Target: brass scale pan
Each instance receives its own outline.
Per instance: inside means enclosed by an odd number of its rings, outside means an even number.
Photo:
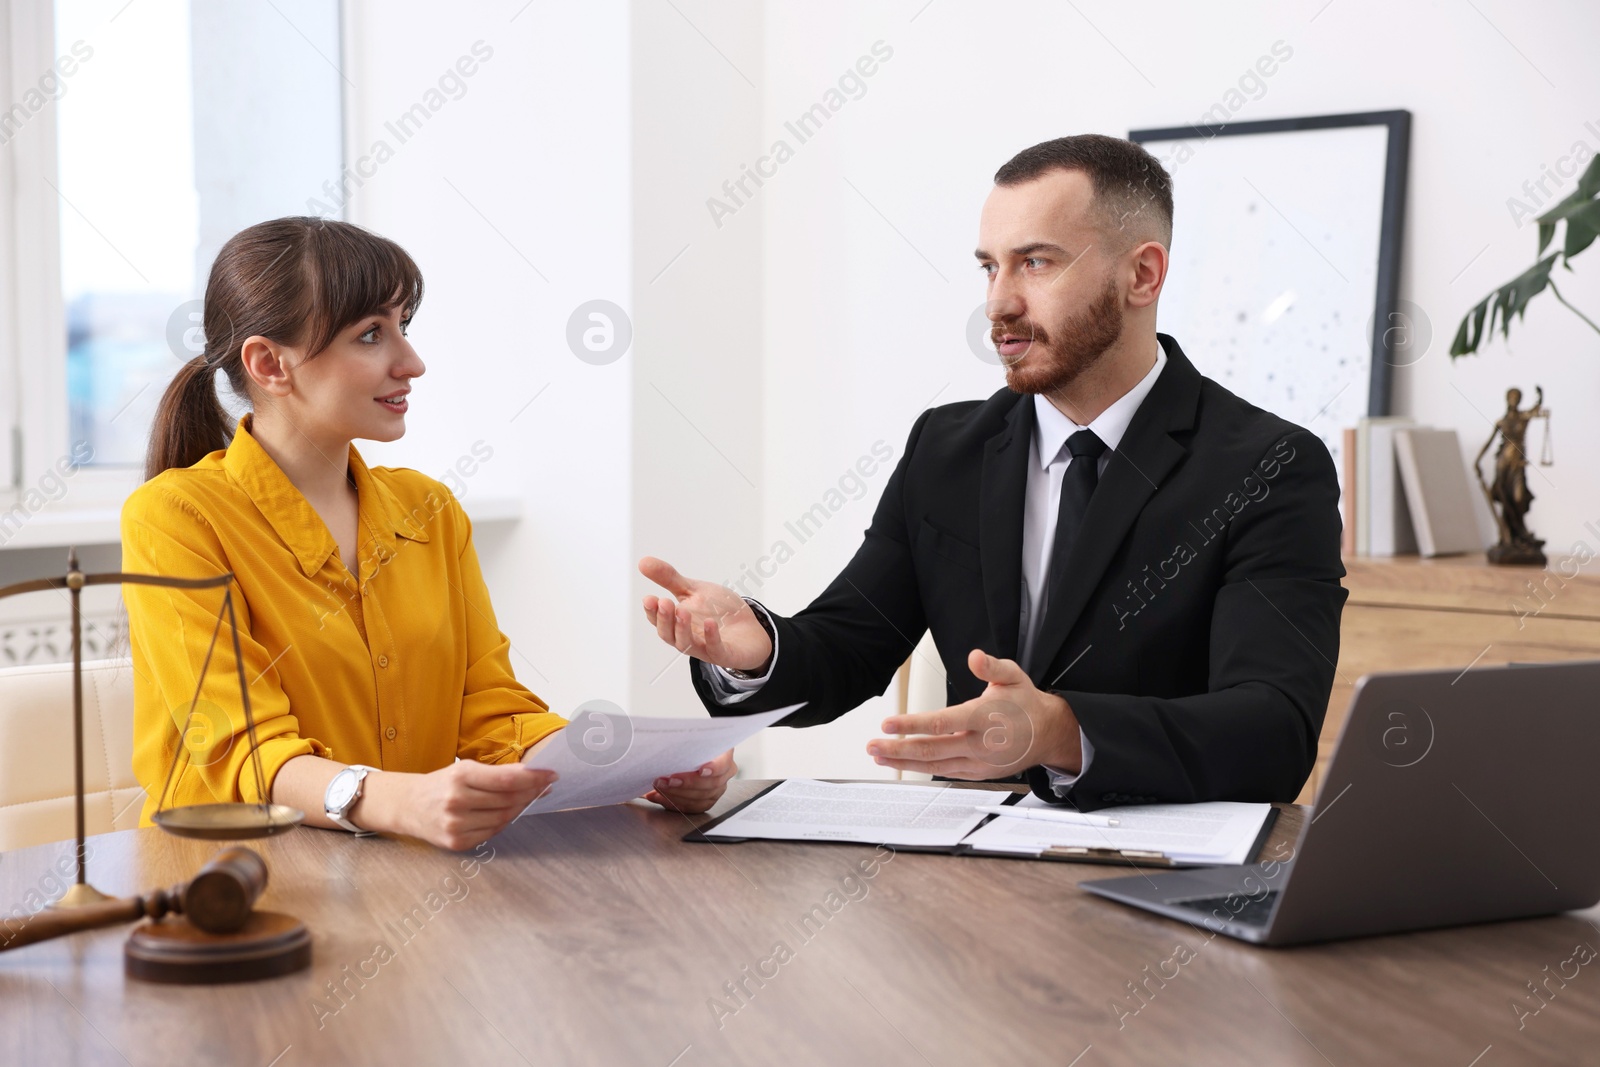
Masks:
[[[264,779],[241,658],[231,587],[234,576],[231,572],[207,578],[183,578],[127,573],[82,574],[76,570],[75,553],[71,573],[65,576],[37,579],[0,588],[0,599],[28,592],[60,589],[72,591],[76,611],[77,592],[84,586],[128,583],[188,589],[225,588],[223,603],[200,674],[202,683],[225,614],[229,621],[242,702],[251,749],[251,758],[259,786]],[[272,836],[295,828],[304,821],[304,812],[286,805],[271,803],[224,802],[158,809],[151,817],[154,823],[175,836],[208,840],[239,840]],[[160,799],[164,800],[198,702],[200,687],[198,682]]]

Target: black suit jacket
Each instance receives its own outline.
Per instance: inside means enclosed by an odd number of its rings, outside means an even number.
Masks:
[[[1036,685],[1066,698],[1093,747],[1093,758],[1065,799],[1082,810],[1128,802],[1292,801],[1311,772],[1334,675],[1343,602],[1338,485],[1329,453],[1318,438],[1202,377],[1170,336],[1157,334],[1168,360],[1104,470],[1070,555],[1050,572],[1047,605],[1029,672]],[[744,714],[807,701],[785,726],[829,722],[885,689],[926,629],[930,628],[948,677],[948,704],[972,700],[986,688],[966,667],[973,647],[1012,660],[1018,656],[1024,494],[1035,417],[1033,398],[1004,389],[989,398],[928,409],[917,421],[856,555],[834,583],[794,617],[777,617],[779,653],[772,677],[757,693],[733,706],[718,705],[694,661],[690,669],[697,691],[713,715]],[[1027,771],[1036,793],[1055,802],[1042,767]]]

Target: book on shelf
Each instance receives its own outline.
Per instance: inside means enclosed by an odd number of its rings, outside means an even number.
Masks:
[[[1410,427],[1414,420],[1404,416],[1368,416],[1359,420],[1357,428],[1357,489],[1355,502],[1357,555],[1390,556],[1416,553],[1417,545],[1405,493],[1399,476],[1395,450],[1395,435],[1398,430]]]
[[[1463,456],[1455,430],[1422,427],[1398,429],[1393,436],[1396,458],[1420,554],[1427,557],[1482,551],[1484,547],[1479,532]]]

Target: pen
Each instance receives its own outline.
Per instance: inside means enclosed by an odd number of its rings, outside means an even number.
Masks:
[[[1120,820],[1112,817],[1063,809],[1020,808],[1009,806],[994,805],[996,806],[980,806],[975,810],[988,814],[1100,827],[1115,827],[1120,825]]]

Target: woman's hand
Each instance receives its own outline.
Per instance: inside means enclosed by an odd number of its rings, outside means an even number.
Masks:
[[[722,796],[738,768],[733,759],[733,751],[729,750],[691,772],[658,779],[653,790],[645,794],[645,799],[669,809],[685,813],[702,813],[713,807]]]
[[[522,763],[492,765],[463,760],[428,774],[378,773],[367,776],[365,794],[351,815],[356,824],[365,828],[398,832],[419,838],[451,851],[469,849],[497,834],[514,820],[524,808],[552,785],[557,777],[554,771],[534,769]]]

